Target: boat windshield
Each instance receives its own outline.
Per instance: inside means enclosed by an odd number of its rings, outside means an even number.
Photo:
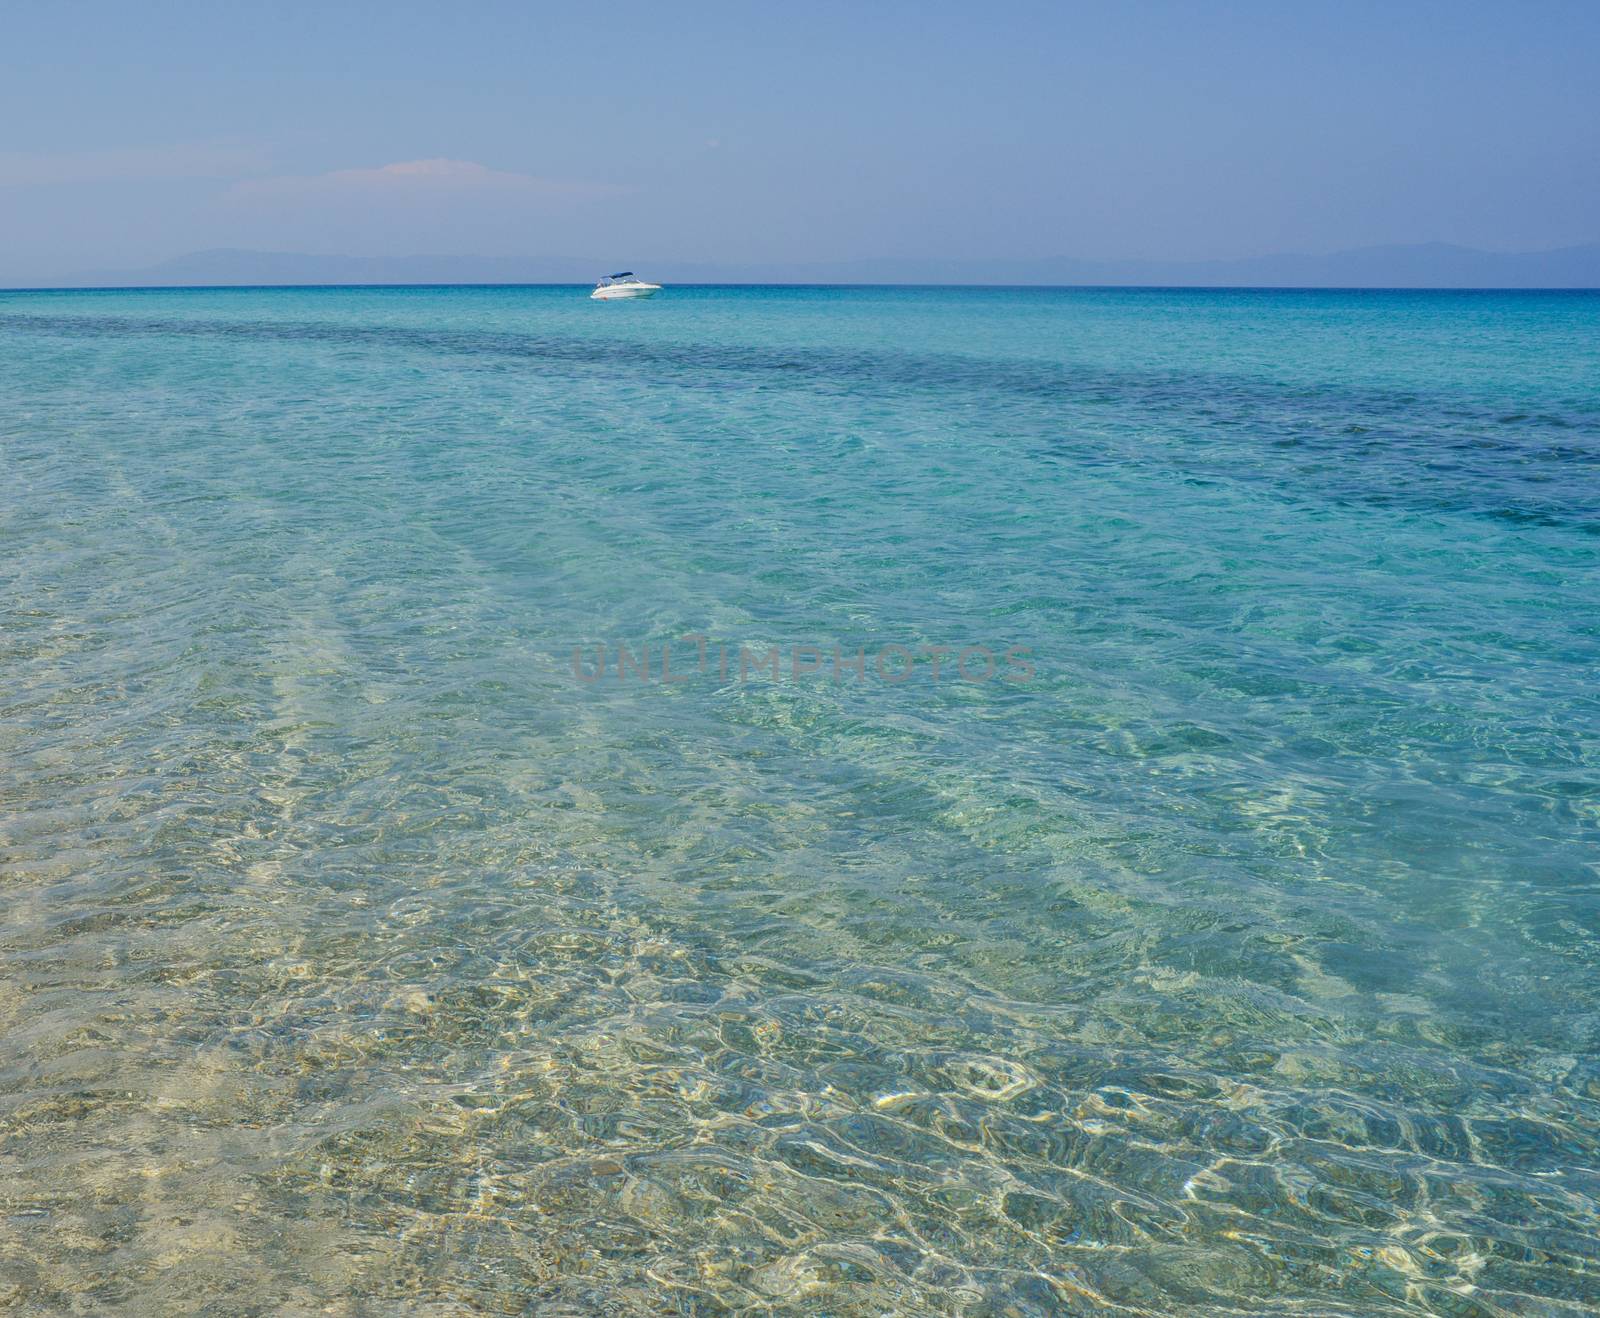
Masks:
[[[597,286],[606,286],[616,282],[621,282],[633,280],[636,278],[633,272],[629,271],[613,274],[603,277]]]

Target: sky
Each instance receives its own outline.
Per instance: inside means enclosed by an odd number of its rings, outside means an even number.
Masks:
[[[649,251],[689,262],[836,261],[857,259],[1224,258],[1435,240],[1510,252],[1600,241],[1600,3],[1530,0],[1519,3],[1161,3],[890,2],[690,3],[299,3],[255,4],[6,0],[0,15],[0,276],[127,268],[217,246],[346,255],[544,256]]]

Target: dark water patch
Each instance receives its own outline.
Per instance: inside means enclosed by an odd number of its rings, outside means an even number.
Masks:
[[[417,352],[483,361],[546,363],[582,371],[655,375],[679,389],[807,388],[832,393],[893,392],[992,399],[1028,409],[1059,407],[1068,432],[1049,445],[1091,462],[1161,462],[1181,471],[1280,489],[1307,488],[1337,502],[1482,517],[1519,526],[1596,534],[1593,490],[1600,487],[1600,401],[1571,400],[1566,411],[1500,413],[1492,400],[1465,407],[1458,395],[1350,385],[1309,385],[1217,372],[1108,370],[1102,367],[883,350],[606,340],[519,333],[382,326],[14,314],[0,317],[0,330],[94,338],[176,337]],[[1502,437],[1493,426],[1515,427],[1517,435]]]

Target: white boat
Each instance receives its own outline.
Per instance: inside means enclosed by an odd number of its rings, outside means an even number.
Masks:
[[[591,298],[597,300],[608,300],[649,297],[660,291],[661,285],[647,283],[639,279],[630,271],[609,275],[600,280],[591,294]]]

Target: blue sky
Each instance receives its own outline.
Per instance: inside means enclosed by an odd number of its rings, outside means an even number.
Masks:
[[[1437,240],[1516,251],[1600,240],[1600,3],[1336,3],[600,4],[69,4],[8,0],[0,35],[0,274],[136,265],[215,246],[369,255],[532,255],[651,251],[690,261],[798,261],[860,258],[1221,257]]]

